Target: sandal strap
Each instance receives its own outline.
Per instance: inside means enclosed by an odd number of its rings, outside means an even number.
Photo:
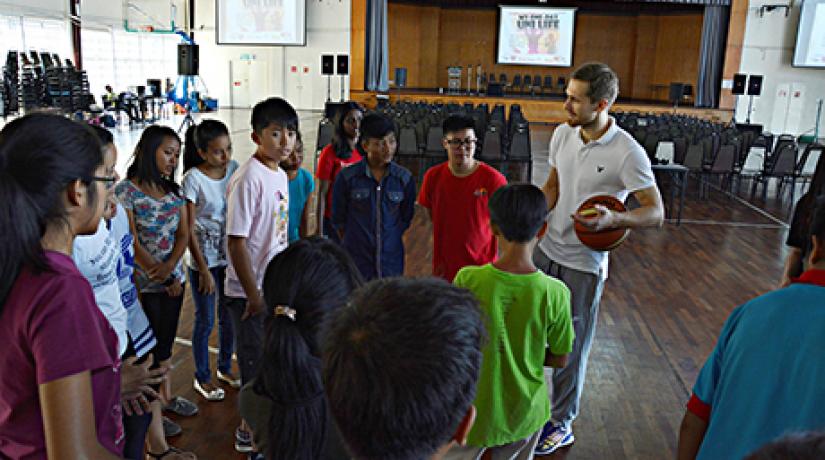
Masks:
[[[159,454],[155,454],[148,451],[145,453],[149,456],[155,459],[161,460],[165,457],[171,453],[178,453],[183,452],[173,446],[169,446],[168,449],[163,452]]]

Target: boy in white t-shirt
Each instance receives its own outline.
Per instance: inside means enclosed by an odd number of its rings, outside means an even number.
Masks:
[[[226,273],[226,306],[231,316],[236,337],[236,352],[243,385],[254,378],[262,348],[264,299],[261,290],[261,285],[266,268],[272,258],[288,246],[288,177],[278,164],[289,156],[295,145],[299,116],[288,102],[280,98],[269,98],[255,105],[252,112],[252,139],[257,146],[255,154],[235,172],[228,185],[226,229],[229,262]],[[236,433],[236,451],[252,452],[251,434],[243,421]]]
[[[150,371],[153,360],[144,358],[156,344],[154,333],[140,304],[132,276],[134,269],[134,252],[128,219],[125,211],[114,199],[114,185],[119,178],[115,170],[117,154],[111,133],[100,127],[93,127],[103,145],[105,172],[107,183],[106,209],[95,234],[76,238],[73,244],[72,257],[79,270],[92,286],[96,303],[118,337],[118,354],[122,357],[121,386],[121,396],[123,408],[124,454],[127,458],[142,458],[147,432],[152,416],[148,405],[150,399],[157,398],[157,394],[139,389],[146,385],[160,383],[160,378],[167,372],[168,368],[156,368]]]

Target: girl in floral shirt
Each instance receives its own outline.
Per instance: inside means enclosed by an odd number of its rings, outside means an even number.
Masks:
[[[185,279],[181,259],[189,242],[186,203],[174,178],[181,150],[181,139],[171,128],[154,125],[145,129],[135,149],[132,162],[127,171],[126,178],[116,186],[116,195],[128,214],[131,230],[135,238],[135,280],[140,293],[142,305],[156,336],[157,344],[153,352],[155,365],[168,366],[179,320],[182,305]],[[158,400],[152,403],[153,418],[148,437],[150,454],[161,454],[170,449],[163,438],[162,408]],[[182,398],[169,399],[168,378],[166,395],[169,402],[167,409],[183,415],[194,415],[198,407]]]

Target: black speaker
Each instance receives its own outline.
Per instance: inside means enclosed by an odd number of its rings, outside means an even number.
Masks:
[[[763,77],[762,75],[751,75],[748,80],[747,95],[760,96],[761,92]]]
[[[337,71],[337,75],[349,75],[349,64],[348,55],[336,55]]]
[[[321,64],[322,75],[334,75],[334,55],[322,55],[321,58],[322,61]]]
[[[407,86],[407,68],[395,68],[395,86],[398,88],[402,88]]]
[[[195,44],[178,44],[178,75],[198,75],[199,69],[199,47]]]
[[[684,94],[684,83],[670,83],[669,92],[669,102],[676,104],[681,101]]]
[[[745,74],[735,74],[733,80],[732,94],[737,95],[741,95],[745,94],[745,92],[747,77]]]
[[[160,79],[147,79],[147,85],[150,89],[152,95],[156,97],[161,96],[162,87],[162,83]]]

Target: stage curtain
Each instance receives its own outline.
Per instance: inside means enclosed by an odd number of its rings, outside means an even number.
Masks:
[[[370,91],[389,91],[389,78],[388,63],[389,59],[388,42],[388,11],[387,0],[367,0],[366,52],[366,88]]]
[[[705,6],[704,13],[702,36],[700,52],[698,77],[695,106],[700,107],[718,108],[727,36],[729,17],[729,6]]]
[[[728,6],[731,4],[731,0],[619,0],[622,1],[628,1],[650,3],[663,3],[686,4],[707,5]]]

